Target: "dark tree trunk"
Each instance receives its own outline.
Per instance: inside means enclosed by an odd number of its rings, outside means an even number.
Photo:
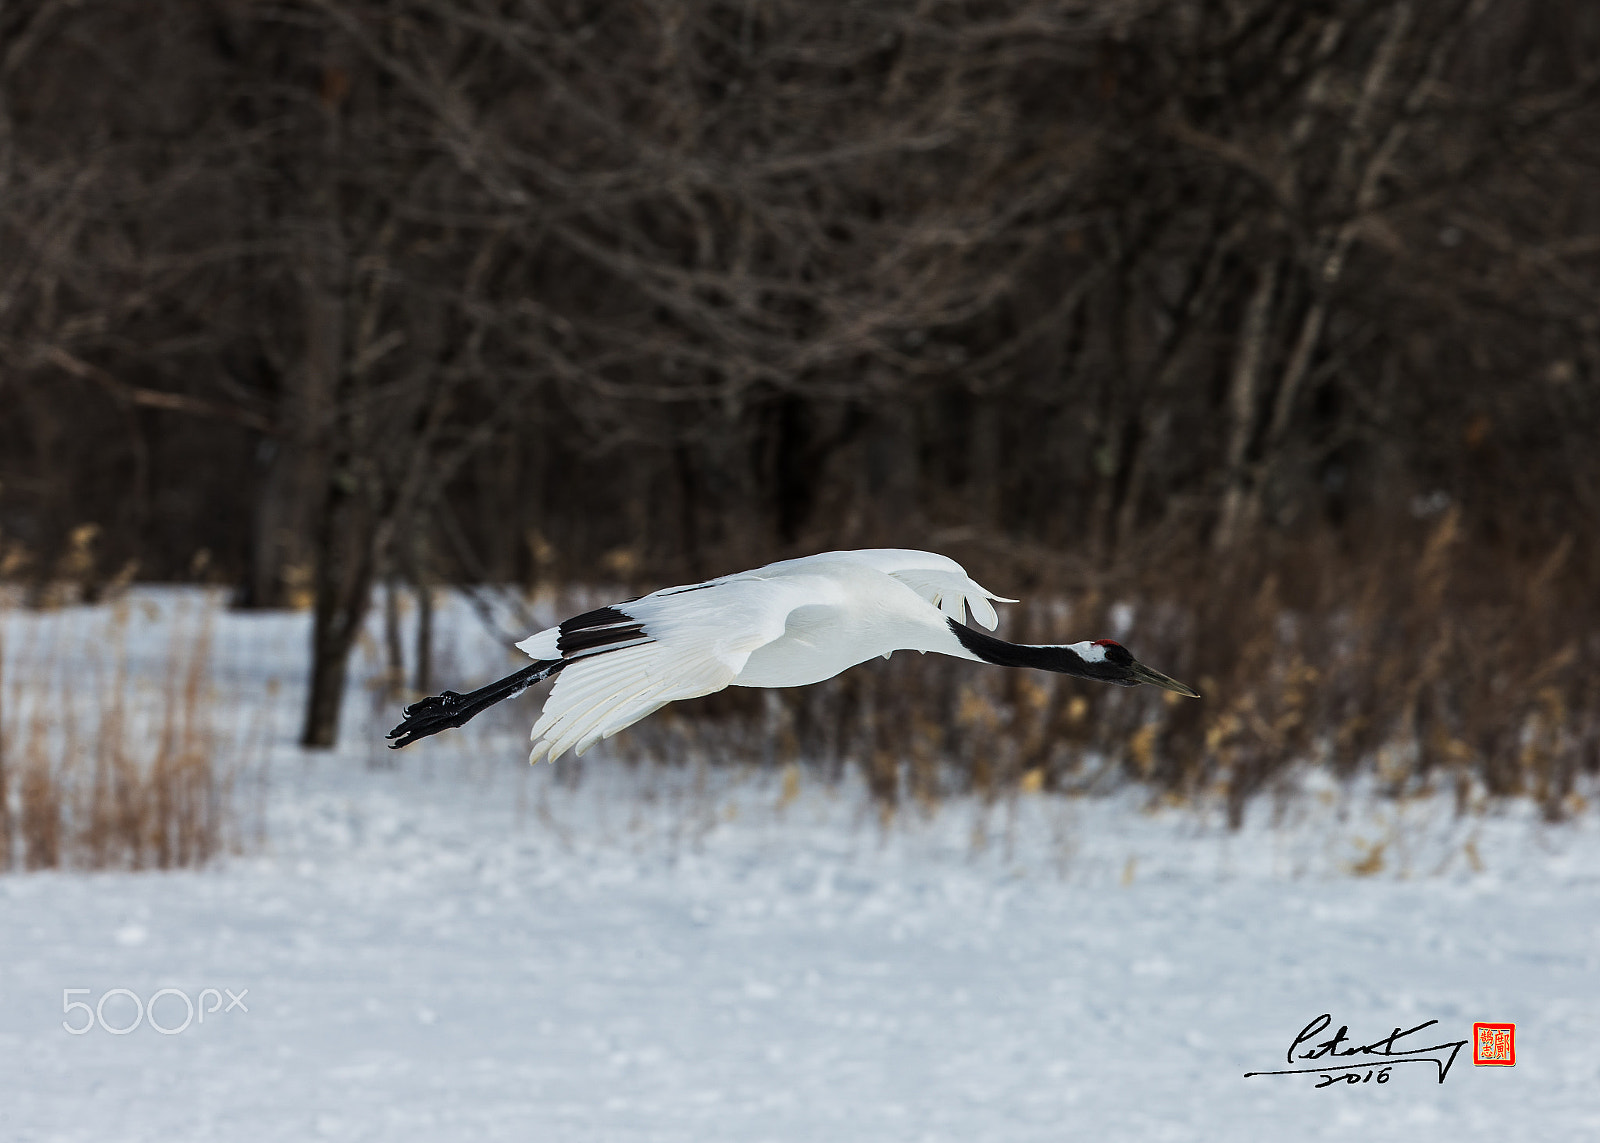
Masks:
[[[330,482],[317,530],[317,557],[311,675],[301,744],[308,748],[332,748],[337,742],[340,711],[347,677],[349,655],[366,615],[374,582],[375,514],[363,491],[348,473],[339,471]]]
[[[773,513],[776,519],[778,537],[786,545],[797,540],[810,515],[816,476],[815,465],[818,458],[814,448],[806,403],[792,395],[779,402],[773,415],[771,472]]]
[[[698,505],[700,483],[697,479],[693,458],[687,445],[679,442],[672,450],[679,511],[679,546],[683,553],[688,579],[695,580],[703,578]]]
[[[431,674],[433,631],[433,589],[429,583],[422,581],[417,584],[417,599],[418,607],[416,633],[416,660],[413,687],[417,694],[426,694],[432,691]]]
[[[385,577],[383,618],[386,671],[386,692],[391,699],[398,698],[404,690],[405,670],[399,611],[399,588],[396,576],[391,572]]]
[[[310,534],[318,479],[316,458],[306,439],[307,428],[296,422],[290,436],[262,441],[264,473],[257,493],[248,554],[249,563],[238,605],[249,608],[279,608],[304,605],[293,597],[306,586],[297,574],[311,559],[305,548],[306,537]],[[300,409],[290,410],[298,423],[302,418]]]

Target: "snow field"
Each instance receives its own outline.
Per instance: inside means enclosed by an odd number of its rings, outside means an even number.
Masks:
[[[859,785],[802,778],[793,798],[776,773],[627,765],[605,751],[533,770],[520,763],[534,704],[392,755],[374,746],[393,718],[355,685],[342,750],[310,757],[292,747],[304,617],[219,615],[215,641],[219,703],[239,728],[270,712],[270,738],[236,795],[261,844],[208,870],[153,874],[57,872],[0,876],[0,1140],[936,1140],[1575,1139],[1600,1137],[1600,844],[1592,812],[1550,828],[1516,802],[1458,817],[1442,798],[1394,804],[1305,775],[1305,791],[1276,808],[1263,799],[1236,833],[1205,809],[1148,810],[1138,791],[1099,800],[1027,796],[990,806],[962,798],[882,824]],[[1440,1040],[1464,1038],[1475,1019],[1518,1023],[1518,1066],[1475,1069],[1464,1055],[1441,1086],[1420,1066],[1386,1083],[1314,1090],[1315,1077],[1242,1077],[1278,1065],[1295,1033],[1321,1011],[1365,1040],[1435,1018]],[[242,991],[249,1011],[216,1012],[176,1034],[64,1030],[63,990],[95,1002],[119,987],[146,1001],[160,989]],[[490,664],[495,651],[452,609],[446,661]],[[129,629],[134,659],[159,664],[160,613]],[[121,995],[103,1004],[107,1024],[131,1022],[134,1002]],[[182,1022],[185,1004],[169,994],[155,1010],[166,1027]],[[7,654],[17,654],[19,626],[46,619],[7,615]],[[1374,876],[1351,874],[1382,844]]]

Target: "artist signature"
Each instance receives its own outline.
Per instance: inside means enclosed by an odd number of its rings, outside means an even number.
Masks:
[[[1245,1073],[1246,1078],[1263,1075],[1319,1074],[1322,1080],[1314,1087],[1323,1088],[1337,1084],[1388,1083],[1392,1066],[1407,1063],[1433,1063],[1438,1069],[1438,1082],[1442,1083],[1467,1040],[1454,1041],[1423,1047],[1400,1042],[1438,1023],[1433,1019],[1404,1030],[1398,1026],[1385,1037],[1368,1043],[1349,1045],[1348,1026],[1341,1025],[1336,1033],[1324,1040],[1316,1041],[1332,1024],[1331,1014],[1322,1014],[1306,1025],[1294,1039],[1285,1055],[1289,1068],[1276,1070]],[[1310,1048],[1297,1054],[1297,1050],[1309,1044]],[[1306,1061],[1327,1061],[1305,1066]]]

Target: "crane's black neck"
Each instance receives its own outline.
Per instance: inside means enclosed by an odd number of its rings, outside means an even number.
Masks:
[[[1109,654],[1105,661],[1089,662],[1070,647],[1058,645],[1021,645],[1004,641],[969,627],[950,618],[947,624],[964,648],[982,660],[996,665],[1044,670],[1107,682],[1122,683],[1128,678],[1125,664],[1114,661]]]

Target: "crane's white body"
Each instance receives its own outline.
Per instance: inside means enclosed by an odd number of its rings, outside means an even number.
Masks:
[[[691,585],[663,589],[643,597],[574,616],[517,644],[535,663],[465,695],[449,690],[405,707],[403,722],[388,734],[394,749],[469,721],[476,714],[554,675],[558,678],[532,731],[531,761],[555,758],[573,747],[578,753],[673,701],[708,694],[732,685],[778,689],[819,682],[863,661],[907,648],[1002,666],[1046,670],[1123,686],[1148,684],[1198,699],[1195,690],[1136,661],[1128,650],[1111,640],[1041,645],[1010,644],[965,625],[966,612],[991,631],[999,622],[991,601],[1013,602],[986,591],[949,557],[914,550],[876,549],[822,553]]]
[[[606,626],[622,632],[619,643],[563,652],[563,636],[575,633],[565,625],[543,630],[516,645],[535,661],[567,660],[532,732],[531,761],[555,757],[575,746],[578,754],[671,701],[708,694],[728,686],[783,688],[823,681],[856,664],[903,649],[935,652],[983,662],[955,637],[946,619],[963,620],[968,609],[976,621],[992,631],[998,622],[991,600],[1010,602],[976,584],[959,564],[945,556],[912,550],[878,549],[817,554],[684,587],[667,588],[606,610],[628,623],[614,622],[589,629],[605,637]],[[1087,643],[1078,646],[1090,660],[1103,655],[1101,648]]]

